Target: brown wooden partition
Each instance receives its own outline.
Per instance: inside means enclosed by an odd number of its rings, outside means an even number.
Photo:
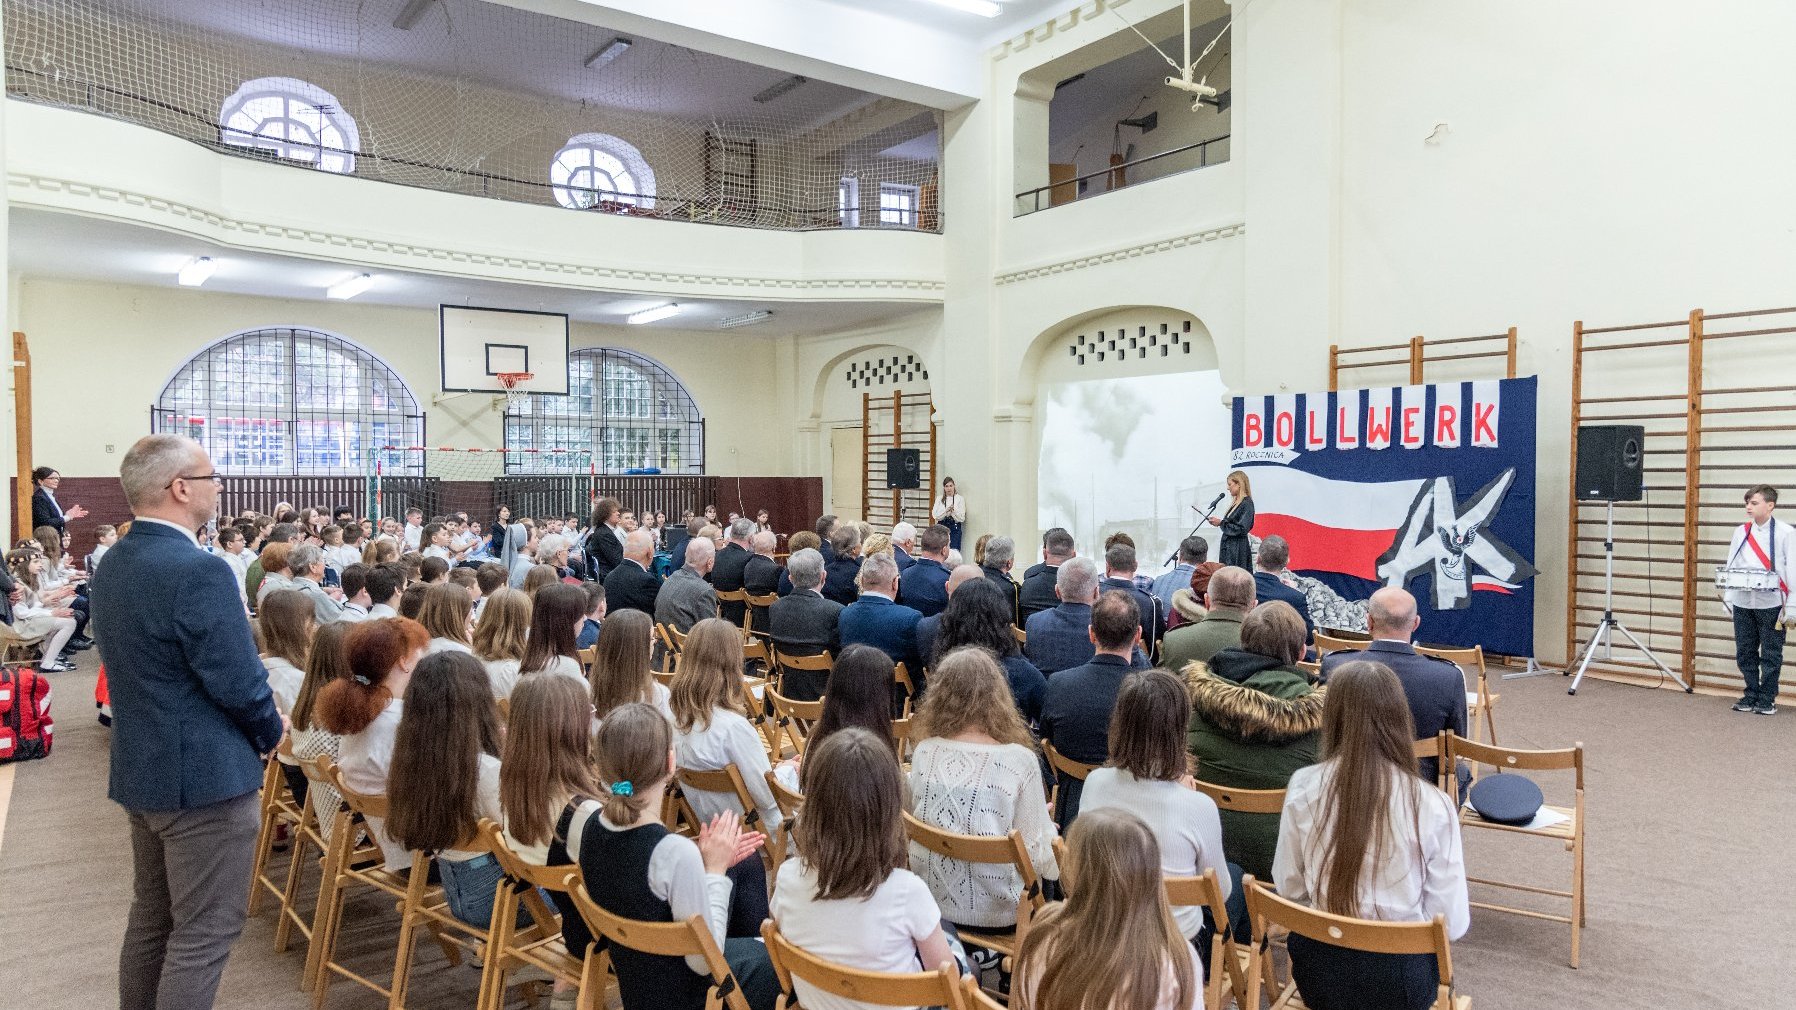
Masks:
[[[1412,337],[1404,343],[1348,348],[1330,344],[1329,355],[1329,391],[1338,391],[1342,373],[1352,373],[1355,387],[1379,384],[1363,373],[1377,369],[1387,370],[1406,369],[1406,378],[1397,381],[1415,385],[1427,381],[1428,364],[1477,362],[1481,364],[1471,367],[1482,377],[1501,361],[1504,378],[1516,378],[1516,327],[1501,333],[1447,338]],[[1452,369],[1454,380],[1468,366],[1457,363]],[[1444,381],[1437,373],[1436,379]]]

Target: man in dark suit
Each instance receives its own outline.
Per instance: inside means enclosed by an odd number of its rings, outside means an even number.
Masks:
[[[625,609],[635,609],[654,617],[660,582],[649,569],[653,559],[653,539],[647,531],[638,530],[628,535],[624,544],[624,561],[608,574],[604,582],[608,611],[613,612]],[[604,529],[594,529],[594,536],[608,535]]]
[[[48,525],[61,533],[65,532],[66,521],[85,517],[87,512],[81,505],[72,505],[65,511],[55,497],[55,492],[60,484],[61,474],[50,467],[37,467],[31,475],[35,486],[32,498],[32,529]]]
[[[1064,529],[1058,527],[1048,531],[1043,540],[1043,562],[1028,569],[1018,594],[1018,604],[1021,620],[1025,624],[1030,616],[1041,611],[1051,609],[1059,603],[1054,591],[1059,566],[1076,554],[1074,538]]]
[[[840,651],[839,618],[844,609],[841,604],[823,597],[819,591],[824,577],[824,565],[820,552],[807,548],[791,554],[786,567],[793,584],[793,591],[773,604],[769,611],[770,632],[776,651],[793,656],[810,656],[826,651],[834,654]],[[783,685],[786,696],[800,700],[815,700],[823,696],[828,673],[792,670],[787,672]]]
[[[918,532],[915,526],[908,522],[899,522],[892,528],[891,537],[895,559],[902,577],[915,561],[914,553],[917,549],[917,540]]]
[[[1062,563],[1057,572],[1056,592],[1059,603],[1052,609],[1039,612],[1030,618],[1027,625],[1026,657],[1049,678],[1058,671],[1080,666],[1090,661],[1095,651],[1089,633],[1093,605],[1098,598],[1099,576],[1095,562],[1087,558],[1074,557]],[[1137,647],[1132,664],[1137,668],[1146,668],[1149,664],[1145,655]]]
[[[611,571],[623,563],[624,553],[623,543],[617,535],[617,522],[622,506],[617,499],[608,497],[599,500],[595,505],[584,547],[588,577],[603,584]]]
[[[896,603],[899,580],[895,561],[885,554],[873,554],[863,562],[859,582],[861,592],[857,601],[843,610],[838,621],[841,645],[866,644],[878,648],[897,662],[904,663],[913,683],[921,679],[922,665],[917,647],[916,626],[923,616],[917,610]]]
[[[1100,585],[1100,592],[1128,591],[1135,600],[1140,614],[1141,634],[1141,648],[1151,656],[1164,630],[1165,618],[1156,598],[1135,584],[1134,577],[1138,568],[1135,548],[1129,544],[1118,541],[1105,551],[1106,576]]]
[[[1007,600],[1012,625],[1022,626],[1019,605],[1019,585],[1009,574],[1014,562],[1015,543],[1011,537],[997,535],[987,542],[983,565],[985,577],[1001,590]]]
[[[107,576],[93,588],[93,610],[113,708],[110,797],[128,813],[134,864],[134,895],[119,964],[120,1007],[211,1008],[226,960],[243,925],[260,818],[258,795],[266,757],[285,732],[246,618],[234,572],[226,560],[200,550],[194,531],[215,515],[218,496],[216,473],[203,446],[182,436],[148,435],[130,448],[121,465],[121,485],[135,517],[129,534],[107,553]]]
[[[924,664],[933,666],[936,640],[943,620],[943,613],[925,616],[917,623],[916,634],[919,655]],[[950,598],[958,587],[969,581],[984,578],[983,570],[973,564],[962,564],[951,571],[945,590]],[[901,577],[901,597],[903,582]]]
[[[710,575],[711,585],[719,592],[741,590],[744,584],[744,570],[752,554],[749,541],[756,531],[753,519],[739,518],[730,524],[727,543],[715,553],[715,563]],[[721,601],[721,617],[741,627],[745,609],[745,603],[733,601]]]
[[[846,606],[855,602],[858,594],[856,585],[861,565],[859,555],[860,537],[856,526],[844,525],[834,529],[829,541],[833,553],[825,560],[825,581],[822,592],[824,596]]]
[[[945,563],[949,550],[950,534],[947,528],[938,524],[927,528],[919,534],[920,555],[900,578],[899,602],[926,616],[938,615],[946,608],[948,596],[946,587],[951,574]]]
[[[750,597],[774,595],[777,591],[782,570],[773,556],[777,543],[776,534],[765,530],[754,533],[750,541],[751,556],[745,564],[743,574],[743,588]],[[756,608],[753,612],[752,630],[765,633],[768,629],[768,608]]]
[[[1410,642],[1420,623],[1416,599],[1403,588],[1387,587],[1374,592],[1368,603],[1368,625],[1373,640],[1364,650],[1334,651],[1322,659],[1320,680],[1325,683],[1330,675],[1344,664],[1365,659],[1390,667],[1401,683],[1413,718],[1417,740],[1433,739],[1444,729],[1464,738],[1468,728],[1468,703],[1464,672],[1449,660],[1421,655]],[[1420,774],[1430,782],[1438,779],[1439,761],[1429,757],[1420,761]],[[1459,769],[1461,794],[1469,784],[1469,769]]]
[[[1310,615],[1306,598],[1302,592],[1284,584],[1280,577],[1289,565],[1289,545],[1282,536],[1273,535],[1262,539],[1256,561],[1255,579],[1257,600],[1262,603],[1279,600],[1292,606],[1303,619],[1312,641],[1315,626]]]
[[[685,636],[698,621],[718,616],[718,602],[715,588],[705,579],[713,570],[716,550],[708,539],[697,538],[688,545],[685,565],[671,574],[659,587],[654,612],[655,623],[665,624]]]
[[[1043,736],[1064,758],[1099,766],[1108,759],[1108,731],[1121,682],[1132,670],[1131,658],[1140,639],[1140,610],[1134,594],[1116,588],[1105,592],[1092,607],[1089,635],[1095,653],[1087,664],[1060,671],[1049,679],[1042,705],[1040,723]],[[1077,814],[1083,781],[1057,772],[1059,788],[1055,816],[1063,831]]]

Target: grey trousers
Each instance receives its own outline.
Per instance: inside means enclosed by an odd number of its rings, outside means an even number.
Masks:
[[[121,1010],[201,1010],[212,1007],[228,955],[244,924],[260,813],[257,793],[253,793],[204,807],[177,811],[147,812],[129,811],[134,867],[134,894],[119,963],[119,1003]]]

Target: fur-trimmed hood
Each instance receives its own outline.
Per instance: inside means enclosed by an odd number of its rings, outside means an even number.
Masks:
[[[1183,673],[1192,699],[1194,716],[1208,723],[1214,729],[1247,744],[1283,745],[1316,732],[1321,728],[1325,691],[1311,686],[1301,671],[1283,667],[1264,669],[1238,683],[1212,674],[1202,662],[1188,663]]]

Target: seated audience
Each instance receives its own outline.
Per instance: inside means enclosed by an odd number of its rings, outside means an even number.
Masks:
[[[766,831],[779,827],[783,817],[765,778],[770,769],[765,741],[744,714],[747,708],[743,678],[742,634],[739,627],[715,617],[697,623],[687,638],[671,688],[671,703],[675,727],[674,747],[679,768],[697,771],[717,771],[733,764],[741,775]],[[683,794],[702,822],[726,811],[746,816],[735,793],[706,791],[683,785]]]
[[[918,548],[917,541],[918,531],[912,523],[900,521],[894,525],[889,535],[889,540],[894,554],[894,558],[902,575],[914,562],[914,556]]]
[[[296,588],[288,574],[289,553],[304,544],[295,545],[285,542],[274,542],[264,547],[258,559],[261,570],[259,580],[254,579],[256,573],[253,567],[251,572],[252,580],[257,582],[257,587],[250,595],[258,608],[267,594],[278,589],[291,589]]]
[[[288,566],[290,573],[290,588],[303,594],[313,606],[317,624],[331,623],[342,618],[341,588],[325,589],[320,585],[325,573],[324,549],[309,543],[293,547],[288,556]]]
[[[504,820],[500,799],[501,749],[504,735],[485,671],[479,661],[462,651],[429,655],[417,665],[406,692],[404,709],[397,729],[388,779],[388,833],[406,849],[434,853],[448,907],[460,921],[483,928],[490,924],[496,888],[504,874],[491,853],[454,848],[475,838],[479,819]]]
[[[1130,544],[1118,542],[1106,548],[1105,555],[1106,575],[1099,587],[1101,592],[1122,591],[1131,593],[1140,611],[1141,649],[1150,656],[1154,655],[1165,626],[1165,616],[1158,599],[1136,582],[1137,558],[1135,548]]]
[[[370,602],[368,613],[369,620],[397,617],[404,574],[391,564],[374,566],[368,572],[366,586]]]
[[[311,603],[300,593],[290,590],[277,590],[266,597],[255,621],[264,669],[278,709],[282,715],[289,716],[302,683],[311,639],[316,627]]]
[[[775,651],[794,656],[813,656],[827,651],[833,654],[840,652],[839,619],[844,605],[823,597],[819,591],[824,579],[824,565],[821,554],[813,548],[802,548],[788,558],[786,572],[792,579],[793,591],[769,607],[769,628]],[[825,674],[811,671],[790,670],[786,672],[783,683],[785,695],[796,700],[811,701],[823,696]]]
[[[1389,669],[1377,662],[1353,661],[1338,666],[1329,684],[1323,721],[1324,761],[1296,771],[1289,781],[1270,882],[1284,898],[1336,915],[1390,922],[1424,922],[1444,916],[1450,940],[1462,937],[1469,925],[1469,907],[1459,819],[1455,801],[1416,775],[1412,746],[1415,735],[1401,683]],[[1288,938],[1291,973],[1305,1004],[1320,1009],[1368,1006],[1418,1010],[1434,1005],[1440,980],[1435,956],[1365,953],[1293,935]]]
[[[551,675],[575,680],[585,689],[587,681],[579,660],[576,643],[579,628],[585,621],[585,593],[577,586],[556,583],[542,588],[534,597],[528,637],[519,672],[520,682],[536,675]]]
[[[950,534],[945,527],[937,525],[926,528],[918,536],[919,553],[909,568],[904,570],[901,578],[899,602],[916,610],[926,617],[940,614],[947,606],[948,598],[947,585],[952,573],[946,562]]]
[[[23,637],[47,636],[40,645],[39,671],[45,673],[69,672],[75,669],[68,647],[76,632],[77,620],[74,609],[66,605],[67,597],[73,597],[73,587],[64,587],[54,593],[41,593],[38,588],[47,561],[41,550],[15,549],[6,561],[20,597],[12,603],[12,629]]]
[[[1018,594],[1019,626],[1025,626],[1028,619],[1036,613],[1054,608],[1058,604],[1055,589],[1059,566],[1076,556],[1075,540],[1064,528],[1054,527],[1043,536],[1042,561],[1027,570]]]
[[[552,533],[541,538],[535,550],[535,561],[538,566],[546,566],[552,569],[556,580],[570,579],[574,577],[569,561],[571,542],[567,536],[557,533]]]
[[[1297,666],[1304,652],[1304,628],[1300,616],[1286,604],[1276,601],[1259,605],[1242,624],[1240,646],[1219,651],[1205,667],[1193,664],[1183,671],[1194,705],[1187,744],[1197,759],[1197,779],[1217,785],[1260,790],[1285,788],[1293,772],[1317,761],[1324,698]],[[1268,879],[1278,831],[1276,815],[1221,811],[1227,859],[1259,879]]]
[[[297,536],[297,527],[290,523],[276,523],[268,527],[263,537],[261,545],[257,548],[258,556],[250,565],[246,573],[245,581],[246,595],[248,599],[259,602],[261,584],[265,580],[268,569],[263,559],[268,546],[276,544],[287,544]],[[285,571],[285,550],[278,555],[281,563],[280,571]],[[288,588],[281,585],[276,588]]]
[[[434,556],[425,556],[419,558],[417,580],[427,585],[439,584],[445,581],[451,566],[448,560],[442,557]]]
[[[750,597],[764,597],[777,594],[781,569],[774,557],[777,541],[776,536],[770,531],[763,530],[755,533],[750,540],[750,548],[753,553],[745,565],[743,575],[743,588]],[[766,607],[753,608],[752,630],[764,634],[769,631],[769,613]]]
[[[717,593],[706,577],[714,570],[715,550],[710,541],[701,537],[692,541],[687,548],[684,566],[673,572],[659,588],[654,608],[655,623],[666,625],[685,635],[699,622],[718,615]]]
[[[1206,663],[1220,650],[1239,645],[1242,622],[1256,604],[1254,577],[1243,569],[1224,566],[1209,577],[1206,598],[1207,609],[1202,619],[1167,632],[1162,644],[1161,667],[1180,673],[1192,662]]]
[[[355,625],[340,622],[319,627],[312,637],[302,682],[291,708],[289,732],[295,761],[327,756],[336,761],[339,756],[339,737],[322,726],[316,715],[319,695],[327,684],[352,677],[345,645],[347,633]],[[332,787],[322,785],[314,790],[297,764],[282,769],[296,800],[301,803],[311,802],[313,811],[327,839],[332,830],[332,821],[340,805],[340,796]]]
[[[1044,695],[1048,688],[1047,681],[1038,669],[1024,657],[1014,635],[1008,612],[1009,602],[1001,591],[987,579],[974,578],[957,587],[941,617],[940,630],[934,637],[931,666],[956,649],[965,646],[977,646],[989,651],[999,660],[1018,708],[1027,723],[1033,725],[1041,715]]]
[[[603,582],[609,612],[614,613],[628,609],[637,610],[654,617],[660,583],[651,570],[654,560],[652,538],[644,531],[639,530],[627,535],[623,548],[624,560],[608,573]]]
[[[562,580],[555,568],[545,564],[538,564],[532,566],[527,573],[521,588],[528,595],[533,597],[545,586],[561,584]]]
[[[427,587],[417,619],[432,637],[426,653],[431,654],[446,651],[471,652],[471,637],[468,630],[471,610],[471,603],[465,591],[459,587],[451,584],[438,584]]]
[[[576,640],[577,647],[583,650],[592,647],[598,639],[607,610],[603,586],[595,582],[587,582],[581,585],[586,594],[586,616]]]
[[[613,710],[623,705],[638,702],[652,705],[666,716],[671,724],[674,719],[669,688],[656,680],[652,673],[651,662],[655,635],[653,624],[647,616],[638,611],[622,611],[607,620],[599,636],[591,672],[591,693],[594,719],[600,723]]]
[[[534,527],[519,523],[508,527],[500,562],[506,566],[509,573],[509,585],[513,588],[523,588],[524,581],[536,563],[534,553],[537,545]]]
[[[753,519],[739,518],[730,523],[726,531],[727,541],[716,553],[709,580],[716,591],[733,591],[744,589],[746,565],[753,554],[750,542],[756,531]],[[746,604],[737,601],[724,601],[720,604],[722,617],[741,628]]]
[[[1209,543],[1200,536],[1192,535],[1181,541],[1178,547],[1176,564],[1169,570],[1152,580],[1150,592],[1160,603],[1161,613],[1168,616],[1174,613],[1173,596],[1178,589],[1189,587],[1191,578],[1197,567],[1208,559]]]
[[[857,597],[856,587],[861,565],[859,550],[861,539],[858,528],[850,524],[842,524],[831,535],[832,556],[826,556],[825,581],[822,592],[825,597],[847,606],[854,603]]]
[[[1030,661],[1051,681],[1056,672],[1088,663],[1096,652],[1090,636],[1092,608],[1099,595],[1099,578],[1095,562],[1085,558],[1073,558],[1061,564],[1057,570],[1055,591],[1060,603],[1051,610],[1040,612],[1028,619],[1026,653]],[[1149,665],[1145,655],[1137,648],[1130,661],[1135,668],[1145,668]]]
[[[904,866],[907,846],[903,819],[903,782],[888,739],[860,727],[847,727],[810,747],[805,802],[791,829],[796,853],[780,867],[770,912],[786,939],[814,956],[864,971],[907,973],[957,965],[942,923],[942,913],[926,882]],[[795,997],[814,1010],[864,1006],[818,991],[801,979],[794,979]]]
[[[345,642],[351,676],[324,686],[319,695],[317,717],[323,728],[339,736],[339,766],[346,786],[362,794],[384,796],[407,685],[429,642],[428,633],[414,621],[400,618],[362,622],[351,627]],[[410,854],[384,830],[379,818],[368,818],[369,827],[384,855],[386,868],[394,873],[410,870]]]
[[[739,819],[728,811],[709,819],[696,840],[672,833],[661,822],[662,805],[675,768],[670,726],[655,709],[637,702],[615,710],[599,730],[596,748],[599,776],[604,785],[602,809],[568,837],[568,848],[577,850],[585,886],[594,902],[611,913],[633,919],[664,922],[684,921],[697,914],[707,924],[751,1010],[771,1010],[780,996],[780,987],[758,929],[769,913],[764,868],[756,853],[765,836],[742,829]],[[623,1006],[704,1010],[712,978],[702,957],[655,956],[614,945],[608,949]]]
[[[828,675],[828,687],[821,714],[806,736],[806,751],[813,750],[833,733],[849,727],[861,727],[887,742],[894,765],[899,760],[892,728],[891,687],[895,668],[890,658],[870,645],[852,645],[842,651]],[[795,792],[803,792],[804,751],[776,765],[774,771],[781,784]]]
[[[342,608],[338,616],[338,622],[359,622],[369,619],[372,600],[367,588],[367,580],[371,569],[358,561],[345,567],[340,574],[340,588],[343,594]]]
[[[508,587],[508,574],[504,567],[495,562],[489,561],[481,564],[475,570],[475,578],[480,597],[474,603],[474,615],[477,620],[484,611],[485,603],[498,589]]]
[[[913,738],[918,739],[908,775],[911,812],[922,821],[949,832],[996,838],[1018,830],[1037,874],[1053,881],[1060,878],[1052,847],[1056,833],[1048,812],[1034,741],[1018,713],[999,664],[983,649],[965,648],[945,656],[932,672],[930,687],[913,722]],[[946,920],[959,927],[987,930],[1013,928],[1024,884],[1014,869],[971,863],[938,855],[914,843],[910,845],[910,868],[926,881]]]
[[[943,621],[943,612],[921,618],[917,625],[918,652],[926,664],[932,663],[937,650],[935,644]],[[962,586],[974,580],[984,581],[984,570],[972,565],[960,565],[952,570],[945,588],[950,602],[955,592]],[[903,589],[903,577],[901,576],[901,597]]]
[[[1306,597],[1301,591],[1286,584],[1282,579],[1289,565],[1289,545],[1282,536],[1273,535],[1262,539],[1255,561],[1256,598],[1263,603],[1275,600],[1289,604],[1302,620],[1306,629],[1306,641],[1313,637],[1314,627],[1309,611]]]
[[[1011,619],[1010,623],[1021,626],[1022,620],[1020,613],[1020,586],[1009,574],[1014,564],[1015,544],[1011,537],[994,535],[986,544],[983,559],[980,563],[987,579],[1003,593],[1008,602]]]
[[[897,663],[903,662],[914,681],[922,676],[922,662],[916,646],[915,628],[922,615],[915,610],[895,602],[899,579],[895,561],[888,555],[874,555],[861,562],[860,597],[842,610],[838,620],[841,645],[868,644],[881,649]]]
[[[516,683],[527,646],[533,601],[520,590],[500,587],[487,597],[476,625],[471,645],[472,654],[481,661],[487,674],[489,686],[495,699],[508,699]]]
[[[788,540],[788,556],[787,563],[789,568],[791,557],[805,549],[816,550],[822,558],[821,548],[828,545],[810,531],[799,531]],[[790,594],[793,588],[789,576],[789,569],[782,569],[779,576],[777,594],[782,597]],[[824,562],[820,562],[820,572]]]
[[[613,570],[623,563],[623,540],[616,523],[622,506],[617,499],[606,497],[595,503],[591,518],[590,528],[584,546],[587,562],[587,571],[592,579],[602,584]]]
[[[1109,731],[1119,689],[1131,670],[1131,658],[1140,636],[1139,609],[1133,591],[1112,589],[1102,595],[1092,609],[1089,636],[1095,648],[1091,660],[1086,664],[1057,672],[1048,683],[1041,709],[1041,730],[1044,739],[1066,759],[1100,766],[1108,760]],[[1083,782],[1069,774],[1057,773],[1058,785],[1055,819],[1064,831],[1078,813]]]
[[[1141,819],[1123,810],[1104,810],[1081,818],[1068,835],[1068,899],[1045,907],[1032,922],[1019,952],[1013,998],[1020,1006],[1048,1010],[1064,1008],[1128,1010],[1196,1010],[1204,1006],[1203,984],[1194,966],[1191,947],[1180,934],[1169,911],[1160,868],[1164,857],[1153,833]]]
[[[400,597],[399,608],[399,616],[416,621],[422,609],[425,594],[430,587],[420,582],[412,582],[406,586]]]

